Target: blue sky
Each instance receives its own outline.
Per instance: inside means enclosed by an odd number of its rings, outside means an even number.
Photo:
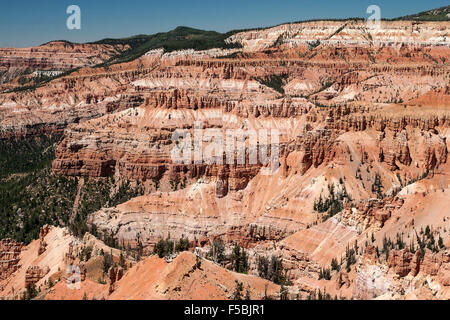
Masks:
[[[53,40],[67,40],[75,42],[87,42],[109,37],[124,37],[137,34],[148,34],[170,30],[180,25],[223,32],[235,29],[276,25],[285,22],[317,18],[367,17],[366,8],[373,3],[380,6],[383,18],[390,18],[414,13],[448,5],[450,1],[432,0],[340,0],[213,0],[68,0],[20,0],[10,1],[2,0],[0,6],[0,47],[23,47],[37,45]],[[82,21],[81,30],[67,30],[66,25],[67,15],[66,10],[70,4],[80,5]]]

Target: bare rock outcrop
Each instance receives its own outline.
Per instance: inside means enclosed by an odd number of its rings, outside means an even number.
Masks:
[[[114,287],[115,283],[121,280],[124,274],[124,269],[121,267],[111,267],[108,272],[109,277],[110,281],[109,291],[110,295],[113,291],[114,293]]]
[[[25,286],[26,288],[35,284],[40,281],[43,277],[49,273],[50,269],[49,267],[41,268],[37,266],[31,266],[26,270],[25,281]]]
[[[20,261],[20,254],[23,247],[23,244],[15,241],[11,239],[4,239],[0,241],[0,282],[6,279],[20,267],[19,263]]]
[[[47,245],[46,241],[45,243],[45,238],[47,234],[48,234],[50,230],[50,226],[46,225],[45,225],[40,229],[39,240],[39,244],[38,255],[40,255],[45,252]]]
[[[406,248],[402,250],[393,250],[389,253],[389,257],[387,263],[387,264],[395,273],[401,277],[405,277],[411,272],[412,276],[416,276],[419,273],[421,265],[421,254],[420,249],[414,253],[412,253]]]

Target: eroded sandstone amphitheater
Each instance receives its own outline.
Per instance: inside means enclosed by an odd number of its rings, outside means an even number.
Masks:
[[[231,298],[236,279],[248,286],[255,300],[267,296],[278,297],[288,292],[289,298],[305,298],[325,291],[333,297],[364,299],[450,299],[450,165],[448,153],[450,145],[450,22],[383,21],[380,29],[369,29],[363,20],[306,22],[238,33],[225,40],[237,48],[166,52],[162,49],[152,50],[134,61],[92,68],[126,47],[84,45],[79,51],[44,58],[47,49],[38,50],[33,61],[27,61],[25,53],[7,49],[0,51],[0,66],[9,69],[39,64],[38,69],[51,69],[59,63],[81,68],[31,91],[5,91],[0,96],[0,134],[3,139],[61,134],[52,164],[52,174],[77,179],[79,188],[89,181],[106,178],[140,187],[141,193],[129,201],[90,212],[86,219],[90,232],[100,239],[112,239],[118,248],[110,251],[117,261],[123,249],[150,255],[161,240],[187,239],[193,246],[190,251],[164,261],[153,256],[138,263],[133,255],[125,257],[129,268],[122,277],[112,266],[108,286],[97,280],[99,251],[109,252],[110,248],[89,234],[79,240],[66,229],[52,228],[40,232],[42,237],[26,247],[6,239],[0,245],[0,296],[13,298],[29,283],[45,287],[51,279],[59,282],[44,295],[49,299],[93,297],[119,299]],[[193,134],[199,122],[203,130],[213,129],[224,134],[229,130],[275,130],[279,132],[279,169],[269,175],[261,173],[269,165],[259,162],[209,164],[205,162],[175,163],[171,154],[176,145],[172,137],[176,130],[182,129]],[[219,238],[224,241],[225,253],[230,253],[236,244],[246,250],[249,276],[232,273],[233,263],[207,262]],[[97,248],[83,266],[89,265],[80,291],[68,291],[65,282],[65,265],[83,260],[74,252],[89,247]],[[278,257],[287,278],[282,287],[261,278],[261,257]],[[76,217],[78,194],[71,212]],[[133,282],[143,283],[134,293]],[[204,137],[203,148],[212,142]],[[183,272],[194,275],[188,281]]]

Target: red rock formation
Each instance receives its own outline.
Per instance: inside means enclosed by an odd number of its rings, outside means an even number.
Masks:
[[[436,254],[432,252],[428,249],[426,249],[426,254],[425,252],[424,260],[422,263],[421,270],[425,273],[432,276],[436,276],[438,274],[443,261],[442,253],[438,254]]]
[[[0,90],[11,89],[20,85],[14,81],[21,77],[27,77],[31,79],[41,74],[49,76],[57,75],[62,72],[68,70],[81,67],[92,66],[104,62],[113,56],[128,49],[130,46],[117,45],[76,44],[60,41],[53,41],[38,47],[26,48],[0,48],[0,71],[2,71],[0,78]]]
[[[46,225],[45,225],[40,229],[39,240],[39,246],[38,255],[40,255],[45,252],[47,245],[46,241],[45,243],[45,238],[47,234],[48,234],[50,230],[50,226]]]
[[[26,288],[35,284],[40,280],[47,274],[48,274],[50,270],[49,267],[43,268],[41,268],[37,266],[31,266],[26,270],[25,281],[25,286]]]
[[[447,283],[447,274],[446,270],[448,269],[448,252],[433,253],[427,249],[426,250],[423,261],[421,261],[421,254],[419,249],[416,253],[410,253],[408,249],[401,250],[392,250],[389,255],[389,258],[387,262],[388,266],[397,274],[401,277],[404,277],[411,272],[412,277],[422,272],[427,275],[436,276],[440,273],[441,268],[445,269],[441,274],[446,276],[443,276],[444,283]]]
[[[6,279],[20,267],[19,263],[20,261],[20,254],[23,247],[23,244],[22,244],[10,239],[4,239],[0,241],[0,282]]]
[[[448,250],[442,253],[441,261],[442,263],[437,276],[439,280],[440,283],[444,286],[450,287],[450,251]]]
[[[108,272],[110,281],[109,291],[110,295],[113,291],[114,293],[114,287],[115,283],[121,280],[124,274],[124,269],[121,267],[111,267]]]
[[[350,287],[350,281],[347,273],[343,272],[339,272],[336,279],[336,290],[340,290],[344,285],[348,288]]]
[[[388,266],[393,269],[393,271],[401,277],[404,277],[410,273],[412,269],[412,264],[414,267],[414,272],[415,274],[420,267],[420,251],[417,251],[417,254],[411,254],[407,248],[402,250],[393,250],[389,253],[389,257],[387,263]]]

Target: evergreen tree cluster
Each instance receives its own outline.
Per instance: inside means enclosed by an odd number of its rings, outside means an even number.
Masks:
[[[414,236],[410,240],[408,247],[409,251],[413,253],[417,252],[419,249],[421,253],[421,259],[423,260],[425,255],[426,249],[430,249],[433,253],[437,253],[441,251],[446,249],[443,240],[442,236],[438,233],[433,231],[431,227],[427,225],[424,230],[422,227],[419,233],[416,231]],[[391,238],[384,236],[383,241],[383,246],[381,251],[386,261],[388,258],[391,250],[401,250],[407,247],[407,244],[404,240],[403,234],[397,232],[395,241],[391,240]],[[378,247],[376,249],[378,256],[380,256],[380,253]]]
[[[171,186],[172,191],[177,191],[180,183],[180,181],[178,177],[174,180],[170,180],[169,182]]]
[[[42,135],[35,138],[25,139],[0,140],[0,179],[4,178],[17,173],[30,173],[46,167],[51,164],[51,163],[54,158],[54,146],[59,140],[61,136],[50,136]]]
[[[435,234],[428,224],[425,229],[421,228],[420,234],[416,234],[416,239],[418,247],[421,251],[421,257],[423,261],[425,255],[426,249],[430,249],[433,253],[437,253],[442,250],[445,250],[446,248],[443,241],[443,239],[440,234],[436,242]],[[413,245],[410,246],[414,249]]]
[[[82,261],[89,261],[92,255],[93,247],[91,246],[86,246],[82,248],[79,254],[79,259]]]
[[[245,249],[236,244],[232,250],[231,259],[232,270],[236,272],[243,273],[247,273],[249,268],[248,257],[247,253]]]
[[[232,299],[235,300],[243,300],[243,283],[238,281],[239,280],[235,280],[236,285],[233,294]]]
[[[225,265],[226,263],[230,263],[232,270],[239,273],[247,273],[249,269],[249,260],[248,255],[245,249],[236,244],[233,247],[231,254],[227,255],[225,253],[225,245],[222,239],[219,238],[212,241],[211,246],[206,258],[217,263],[221,265]]]
[[[115,266],[115,264],[113,256],[112,251],[109,253],[106,252],[106,254],[102,249],[101,254],[103,257],[103,273],[106,274],[107,274],[110,268],[114,266]]]
[[[333,271],[337,271],[339,272],[341,268],[341,264],[343,263],[338,263],[337,259],[335,258],[333,258],[331,262],[331,270]]]
[[[180,238],[175,244],[175,242],[168,239],[164,240],[160,240],[155,246],[153,252],[153,254],[155,254],[162,258],[166,257],[174,253],[178,253],[180,252],[187,251],[191,248],[191,244],[188,239]]]
[[[287,273],[284,269],[281,258],[275,257],[277,256],[272,256],[270,259],[266,257],[262,256],[257,256],[257,263],[258,273],[259,277],[266,279],[280,285],[288,285],[288,278]]]
[[[256,82],[257,81],[262,84],[273,89],[278,92],[284,95],[285,91],[283,87],[285,83],[288,78],[288,74],[282,74],[280,75],[270,75],[263,78],[256,78]]]
[[[323,279],[327,280],[331,280],[331,270],[328,268],[321,268],[319,272],[319,280]]]
[[[40,228],[45,224],[59,226],[68,224],[70,214],[72,210],[76,195],[77,187],[77,179],[52,174],[49,167],[44,169],[38,169],[32,172],[23,174],[16,174],[0,180],[0,238],[11,238],[26,244],[39,237]]]
[[[118,186],[117,191],[112,193],[111,190],[116,190],[116,183],[112,177],[106,178],[88,179],[81,191],[81,200],[73,222],[68,226],[75,236],[82,237],[87,232],[91,232],[94,236],[98,236],[96,229],[89,228],[87,224],[87,219],[90,214],[99,210],[105,207],[107,208],[116,206],[140,195],[143,195],[143,189],[138,187],[134,188],[133,189],[128,181],[123,182]],[[110,246],[115,247],[117,246],[114,239],[108,238],[108,235],[105,235],[103,240]]]
[[[35,138],[8,140],[0,140],[0,203],[0,238],[11,238],[26,244],[38,238],[40,229],[45,224],[68,227],[74,235],[81,237],[87,232],[95,233],[96,229],[90,230],[86,223],[87,216],[103,207],[115,206],[143,193],[143,188],[132,188],[129,182],[125,182],[117,186],[112,178],[88,179],[81,190],[81,199],[74,220],[70,222],[69,219],[72,215],[79,182],[78,178],[67,177],[52,173],[51,168],[51,163],[54,158],[54,149],[61,136],[47,136],[43,135]],[[110,190],[117,190],[115,193]]]
[[[383,188],[384,188],[382,184],[380,175],[377,173],[375,177],[375,179],[372,185],[372,192],[376,194],[378,199],[383,199],[384,197],[383,193],[382,192]]]
[[[346,262],[346,271],[349,272],[351,271],[351,266],[355,264],[356,264],[356,256],[358,253],[358,246],[356,241],[355,244],[353,248],[350,248],[348,245],[346,248],[346,254],[345,258]]]
[[[219,238],[214,240],[211,244],[211,247],[207,257],[210,260],[216,262],[214,263],[222,264],[226,260],[225,253],[225,247],[224,243],[222,239]]]
[[[312,292],[308,295],[307,300],[332,300],[331,296],[330,294],[326,292],[326,290],[325,288],[323,293],[320,289],[316,292],[317,291]]]
[[[31,300],[35,298],[39,293],[40,292],[36,289],[36,285],[35,284],[31,284],[26,287],[26,291],[23,293],[22,300]]]
[[[321,195],[319,199],[314,202],[314,211],[317,211],[319,213],[327,213],[323,218],[323,222],[330,218],[341,212],[344,208],[344,199],[351,201],[351,199],[346,190],[345,186],[343,186],[341,191],[336,192],[334,183],[328,186],[329,196],[325,198]]]
[[[395,242],[385,236],[383,238],[383,245],[381,253],[385,256],[385,260],[387,260],[389,256],[390,251],[396,249],[400,250],[405,248],[405,243],[403,240],[403,235],[402,235],[398,233],[396,235],[396,240]],[[411,251],[415,253],[415,250]],[[377,247],[377,251],[378,253],[378,249]]]

